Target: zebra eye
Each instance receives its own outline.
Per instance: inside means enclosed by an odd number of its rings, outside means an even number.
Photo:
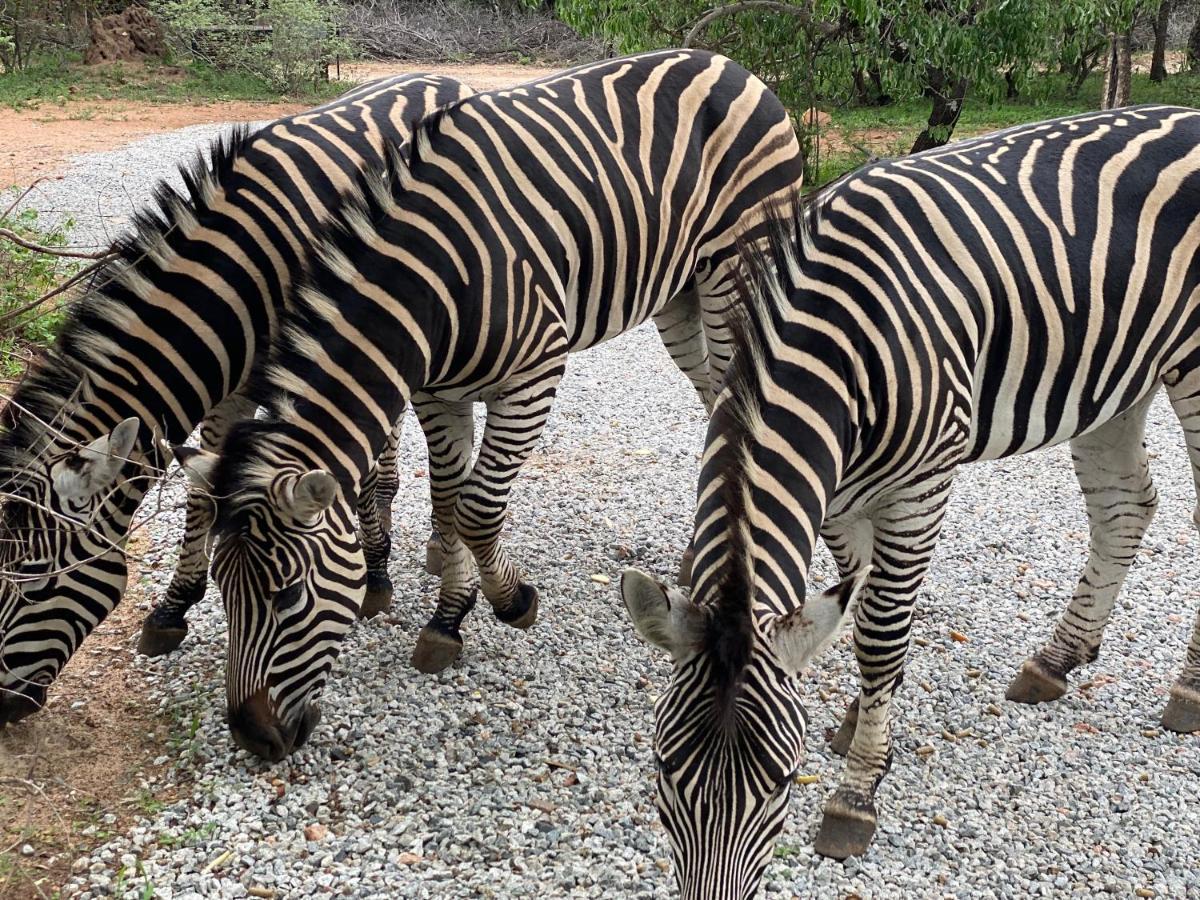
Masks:
[[[302,581],[298,581],[279,591],[274,594],[272,600],[272,605],[276,611],[281,612],[294,605],[301,597],[303,593],[304,585]]]

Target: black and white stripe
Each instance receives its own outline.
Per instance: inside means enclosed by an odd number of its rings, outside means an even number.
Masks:
[[[821,533],[846,577],[869,571],[853,623],[862,689],[834,744],[848,758],[844,778],[826,806],[815,849],[837,859],[865,851],[876,829],[875,788],[891,763],[889,720],[892,695],[902,679],[914,602],[933,553],[956,466],[1070,441],[1092,528],[1090,559],[1068,610],[1047,646],[1026,663],[1008,697],[1034,703],[1062,695],[1068,672],[1095,657],[1109,612],[1156,504],[1142,441],[1147,404],[1162,384],[1184,427],[1194,473],[1200,473],[1200,111],[1139,107],[1026,125],[910,157],[868,166],[827,191],[799,217],[781,220],[766,260],[754,260],[737,359],[714,415],[698,490],[693,601],[666,596],[641,575],[627,575],[626,598],[641,633],[676,652],[677,672],[657,711],[658,754],[686,747],[660,780],[660,800],[685,896],[748,896],[756,889],[777,824],[763,775],[788,772],[802,758],[793,735],[802,711],[787,673],[804,660],[794,642],[837,618],[816,599],[805,600],[805,580],[815,540]],[[1168,729],[1200,731],[1200,623],[1163,719]]]
[[[241,129],[183,172],[188,195],[160,186],[155,210],[138,215],[131,235],[117,243],[118,259],[93,278],[87,297],[76,307],[56,346],[21,385],[6,410],[6,430],[0,438],[0,481],[15,498],[3,510],[1,557],[6,578],[0,610],[0,725],[38,708],[48,687],[79,644],[119,601],[126,583],[125,545],[132,515],[163,466],[155,438],[182,442],[201,420],[202,447],[215,448],[233,423],[254,411],[244,389],[255,364],[263,359],[293,282],[307,267],[316,236],[362,174],[405,146],[413,122],[445,103],[470,93],[453,79],[415,74],[373,81],[324,106],[271,124],[252,134]],[[175,648],[186,632],[185,610],[204,594],[207,563],[204,543],[213,508],[203,495],[193,491],[179,564],[169,591],[143,628],[142,650],[155,653]],[[364,540],[373,550],[373,587],[387,596],[385,517],[370,507],[363,514]],[[394,440],[382,443],[383,481],[394,485]],[[387,506],[391,495],[364,492],[364,501]]]
[[[230,642],[228,701],[234,710],[267,690],[273,711],[256,734],[236,736],[246,745],[284,753],[307,708],[297,697],[316,697],[360,594],[326,588],[348,570],[345,504],[355,502],[368,466],[394,420],[413,396],[431,451],[431,492],[445,555],[438,609],[419,639],[413,663],[424,672],[444,668],[462,651],[460,625],[475,600],[472,561],[479,567],[481,590],[503,622],[525,628],[537,617],[537,595],[509,560],[500,541],[511,484],[542,432],[569,353],[598,344],[660,314],[669,349],[710,403],[729,354],[723,312],[733,291],[737,233],[756,225],[770,199],[789,196],[800,175],[799,146],[784,108],[760,81],[726,58],[702,52],[666,51],[587,65],[510,90],[482,94],[438,111],[416,130],[411,166],[397,160],[322,253],[271,375],[271,418],[234,429],[213,478],[222,501],[213,567],[231,619],[249,623]],[[273,596],[300,589],[310,625],[289,635],[263,621]],[[283,571],[249,573],[276,553],[307,558],[302,588]],[[299,696],[281,686],[280,659],[310,659],[310,677]],[[489,414],[477,460],[472,463],[470,401],[484,400]],[[303,478],[331,477],[338,491],[310,481],[320,496],[304,493]],[[263,669],[264,646],[271,647],[270,669]]]

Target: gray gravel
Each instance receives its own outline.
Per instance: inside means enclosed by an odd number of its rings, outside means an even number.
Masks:
[[[633,636],[614,586],[624,564],[671,575],[686,539],[704,423],[700,406],[648,327],[573,359],[543,445],[514,490],[508,546],[542,592],[542,620],[527,633],[513,632],[479,611],[469,620],[464,660],[439,676],[420,676],[407,665],[417,631],[431,611],[437,584],[420,570],[427,521],[423,450],[413,422],[406,434],[394,540],[395,611],[353,630],[326,692],[323,720],[306,749],[271,767],[234,749],[222,723],[224,618],[214,594],[191,616],[192,632],[179,654],[142,663],[153,686],[148,700],[175,716],[177,738],[161,751],[172,764],[153,789],[179,789],[180,799],[78,862],[68,896],[140,895],[149,882],[159,897],[242,897],[252,888],[274,889],[278,896],[429,897],[669,897],[668,849],[652,803],[652,700],[665,686],[670,665]],[[1101,660],[1078,674],[1062,702],[1035,708],[1007,704],[1002,694],[1023,658],[1047,637],[1085,560],[1086,524],[1065,448],[963,470],[914,628],[915,646],[894,729],[897,762],[880,790],[881,831],[867,856],[844,865],[813,857],[810,847],[822,805],[841,769],[824,742],[855,689],[849,647],[839,643],[804,681],[812,723],[805,771],[821,781],[794,791],[790,818],[764,882],[769,897],[1011,897],[1154,893],[1161,897],[1200,897],[1200,738],[1162,734],[1157,722],[1200,600],[1195,584],[1197,536],[1191,522],[1193,490],[1179,430],[1164,402],[1150,413],[1149,436],[1163,504],[1118,606]],[[215,132],[195,127],[80,159],[71,177],[44,188],[32,202],[81,218],[98,207],[119,212],[147,195],[147,181]],[[166,590],[181,518],[157,520],[146,579],[155,592]],[[817,583],[831,583],[833,568],[823,549],[813,567]]]

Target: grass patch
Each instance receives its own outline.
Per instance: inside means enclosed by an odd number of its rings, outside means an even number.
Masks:
[[[886,157],[905,154],[925,126],[930,107],[926,101],[905,101],[882,107],[847,106],[827,110],[831,119],[824,128],[818,169],[819,177],[813,181],[813,188],[863,164],[872,156]],[[1103,76],[1097,73],[1090,76],[1076,96],[1068,96],[1065,76],[1047,75],[1034,82],[1024,96],[1011,100],[988,102],[968,96],[952,138],[960,139],[1019,124],[1092,111],[1098,108]],[[1155,84],[1144,74],[1134,74],[1131,86],[1131,103],[1159,103],[1192,107],[1200,107],[1200,75],[1174,74],[1161,84]]]
[[[339,96],[352,86],[348,81],[317,82],[309,91],[284,96],[265,79],[242,72],[219,71],[200,62],[177,66],[157,63],[113,64],[86,67],[74,59],[63,63],[46,59],[17,72],[0,76],[0,105],[18,109],[36,108],[43,104],[64,104],[69,100],[124,100],[163,103],[189,103],[223,101],[321,101]]]

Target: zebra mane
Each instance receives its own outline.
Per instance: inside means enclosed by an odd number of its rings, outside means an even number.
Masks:
[[[761,421],[764,379],[781,324],[791,277],[809,245],[812,232],[824,206],[824,197],[801,198],[798,193],[768,207],[763,228],[754,230],[758,240],[739,239],[735,295],[727,311],[732,358],[710,426],[708,442],[721,444],[718,458],[711,461],[723,479],[717,493],[724,513],[726,551],[711,581],[713,587],[697,600],[709,610],[704,641],[713,667],[718,715],[727,725],[733,722],[741,674],[750,660],[754,639],[753,610],[754,583],[753,544],[748,513],[753,474],[753,441]]]
[[[55,344],[33,363],[0,415],[0,471],[19,470],[37,459],[51,442],[66,408],[77,399],[86,399],[87,375],[96,360],[105,356],[109,340],[97,330],[98,323],[113,323],[128,311],[126,298],[138,295],[140,278],[138,270],[144,259],[159,259],[162,249],[178,228],[193,225],[212,205],[254,135],[247,125],[240,125],[213,143],[207,153],[199,150],[191,161],[178,167],[187,193],[182,193],[164,179],[155,186],[152,204],[134,214],[131,230],[110,244],[111,258],[93,272],[73,296],[67,316]]]

